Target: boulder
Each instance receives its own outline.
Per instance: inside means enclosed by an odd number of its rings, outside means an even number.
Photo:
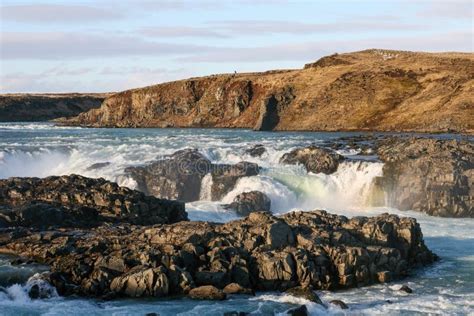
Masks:
[[[223,164],[213,165],[211,174],[212,178],[211,195],[212,200],[216,201],[221,199],[229,192],[234,188],[237,182],[240,178],[258,175],[259,171],[259,168],[257,164],[243,161],[238,163],[234,165],[225,165]]]
[[[308,310],[306,306],[307,305],[302,305],[296,308],[291,309],[287,311],[287,315],[298,316],[307,316],[309,315]]]
[[[300,286],[292,288],[290,288],[285,292],[293,296],[302,298],[315,303],[317,304],[324,305],[318,295],[313,291],[309,288],[305,288]]]
[[[409,294],[413,293],[413,290],[409,287],[406,285],[404,285],[398,290]]]
[[[225,208],[234,210],[238,215],[244,216],[248,216],[252,212],[261,211],[265,212],[269,212],[271,207],[271,200],[267,196],[267,195],[259,191],[251,191],[242,193],[236,196],[231,204],[225,205]]]
[[[125,169],[125,173],[132,177],[137,183],[137,189],[147,194],[162,198],[170,199],[174,199],[186,202],[199,200],[202,178],[212,170],[212,163],[203,155],[194,149],[183,149],[172,154],[145,166],[129,167]]]
[[[343,301],[339,300],[331,300],[330,303],[331,304],[335,305],[341,308],[342,309],[347,309],[349,308]]]
[[[236,283],[230,283],[224,287],[223,292],[227,294],[237,294],[254,295],[254,291],[250,289],[242,287],[240,284]]]
[[[137,189],[148,194],[161,198],[179,200],[185,202],[190,202],[200,200],[202,190],[209,190],[209,199],[214,200],[220,200],[229,192],[233,189],[236,183],[240,178],[244,177],[257,175],[259,171],[258,165],[253,163],[245,162],[241,162],[234,165],[218,164],[213,164],[204,156],[194,149],[181,150],[145,166],[131,167],[126,168],[125,172],[137,182]],[[202,188],[202,184],[203,180],[206,175],[210,176],[209,188]]]
[[[191,290],[190,291],[188,295],[191,299],[202,300],[225,300],[226,298],[226,294],[221,290],[215,287],[210,285],[205,285],[207,286],[202,286],[195,288]]]
[[[377,152],[381,160],[385,163],[383,169],[383,176],[375,180],[375,192],[380,192],[380,198],[374,204],[385,204],[388,200],[388,206],[397,208],[401,210],[413,210],[423,212],[430,215],[448,217],[474,217],[474,146],[472,142],[456,140],[446,140],[427,138],[390,138],[379,142]]]
[[[289,164],[293,165],[300,164],[304,166],[308,172],[329,174],[334,173],[337,169],[339,164],[344,158],[344,157],[328,149],[315,146],[310,146],[305,148],[299,148],[292,151],[283,155],[280,160],[280,163]]]
[[[37,227],[58,226],[71,227],[96,226],[106,222],[126,222],[143,225],[161,223],[172,223],[188,219],[183,203],[147,196],[140,192],[119,186],[115,183],[107,181],[101,178],[97,179],[88,178],[76,175],[54,176],[41,179],[37,178],[12,178],[0,180],[0,218],[3,226],[16,226]]]
[[[258,144],[246,150],[245,149],[245,153],[253,157],[260,157],[266,152],[266,148],[262,144]]]

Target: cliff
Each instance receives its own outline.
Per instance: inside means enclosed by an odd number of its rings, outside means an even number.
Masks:
[[[62,117],[71,117],[100,106],[102,102],[109,94],[88,94],[70,93],[68,94],[6,94],[0,95],[0,121],[6,122],[9,121],[44,121]]]
[[[183,80],[120,92],[107,98],[100,108],[91,110],[71,119],[62,119],[57,121],[69,125],[128,127],[208,127],[253,128],[257,130],[369,130],[386,131],[455,132],[473,133],[474,129],[474,53],[429,53],[381,50],[372,49],[358,52],[327,56],[298,70],[281,70],[258,73],[226,74]]]

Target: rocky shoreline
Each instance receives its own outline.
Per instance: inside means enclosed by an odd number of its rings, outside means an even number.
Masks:
[[[275,216],[267,212],[254,212],[245,218],[224,224],[186,221],[186,217],[179,207],[167,212],[169,223],[134,225],[135,220],[115,212],[118,218],[111,222],[100,218],[89,219],[94,225],[84,225],[80,221],[58,222],[45,217],[43,225],[37,226],[21,221],[7,222],[0,230],[0,250],[50,266],[51,272],[43,275],[43,279],[54,285],[60,295],[77,295],[107,298],[124,297],[160,297],[184,295],[197,299],[224,299],[227,294],[250,294],[256,291],[283,291],[294,288],[309,290],[324,289],[334,290],[387,282],[404,277],[414,269],[428,265],[438,258],[424,244],[421,229],[415,219],[386,214],[374,217],[357,217],[350,219],[320,211],[287,213],[281,216]],[[2,191],[2,215],[16,212],[18,207],[38,200],[57,208],[61,204],[63,213],[76,212],[71,206],[71,197],[66,194],[44,195],[40,189],[17,189],[28,187],[33,180],[26,178],[7,179],[8,189]],[[42,181],[45,188],[61,180],[67,193],[72,185],[77,191],[77,182],[98,182],[102,188],[112,184],[100,180],[64,176],[60,178],[49,177]],[[104,206],[101,200],[92,198],[81,204],[103,214]],[[80,196],[96,196],[98,186],[81,187]],[[126,195],[136,195],[146,200],[140,192],[115,187],[115,191],[125,190]],[[107,196],[111,201],[116,197]]]

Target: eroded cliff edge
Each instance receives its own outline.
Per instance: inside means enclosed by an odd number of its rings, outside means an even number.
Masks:
[[[226,74],[183,80],[120,92],[107,98],[100,108],[91,110],[71,119],[60,119],[63,124],[108,127],[207,127],[252,128],[259,130],[367,130],[390,131],[447,132],[473,133],[474,127],[474,54],[466,53],[426,53],[370,49],[359,52],[326,56],[314,63],[305,65],[304,69],[269,71],[261,73]]]
[[[106,97],[110,95],[106,93],[99,94],[64,93],[66,94],[4,94],[0,95],[0,122],[39,121],[44,121],[62,117],[72,117],[95,108],[99,107]]]

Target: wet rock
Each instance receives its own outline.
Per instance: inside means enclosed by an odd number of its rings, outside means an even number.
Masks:
[[[343,301],[339,300],[331,300],[330,303],[331,304],[335,305],[341,308],[342,309],[347,309],[349,308]]]
[[[340,162],[344,159],[342,156],[332,151],[325,148],[321,148],[316,146],[311,146],[304,148],[299,148],[292,151],[283,155],[280,160],[280,163],[296,165],[294,164],[300,164],[304,166],[308,172],[330,174],[336,171]]]
[[[41,179],[37,178],[12,178],[0,180],[0,217],[9,223],[8,226],[20,226],[35,227],[60,226],[71,227],[96,226],[106,222],[128,222],[136,224],[142,224],[171,223],[188,219],[184,208],[184,204],[180,202],[160,199],[145,195],[140,192],[119,186],[115,183],[107,181],[101,178],[93,179],[75,175],[68,176],[54,176]]]
[[[413,293],[413,290],[409,287],[406,285],[404,285],[398,290],[409,294]]]
[[[229,192],[234,188],[236,184],[239,179],[245,177],[254,176],[259,173],[259,168],[257,164],[243,161],[245,162],[240,162],[234,165],[213,165],[211,174],[212,178],[211,195],[212,200],[220,200]]]
[[[474,217],[474,144],[471,142],[455,140],[442,140],[422,138],[391,138],[380,142],[377,151],[381,160],[385,162],[383,169],[383,177],[377,179],[376,186],[387,198],[389,206],[404,210],[414,210],[436,216],[451,217]]]
[[[112,163],[108,162],[103,162],[99,163],[96,163],[89,166],[86,170],[86,171],[90,171],[100,169],[110,165]]]
[[[28,296],[32,299],[38,299],[40,296],[40,290],[38,285],[36,284],[30,288],[28,292]]]
[[[253,157],[259,157],[263,155],[266,151],[266,148],[261,144],[257,144],[250,148],[245,151],[246,154],[248,154]]]
[[[223,292],[227,294],[237,294],[254,295],[254,291],[250,289],[242,287],[240,284],[236,283],[230,283],[224,287]]]
[[[172,154],[143,167],[130,167],[125,169],[125,173],[129,174],[137,183],[139,190],[148,194],[162,198],[180,200],[186,202],[199,200],[202,178],[211,171],[212,165],[210,161],[203,155],[194,149],[184,149],[176,152]]]
[[[210,285],[205,285],[207,286],[202,286],[195,288],[190,291],[188,295],[191,299],[202,300],[225,300],[226,298],[226,294],[221,290],[215,287]]]
[[[244,216],[248,216],[252,212],[259,212],[257,211],[269,212],[271,207],[271,200],[267,196],[267,195],[259,191],[251,191],[242,193],[236,196],[231,204],[225,206],[225,208],[231,209],[235,211],[239,215]]]
[[[298,316],[307,316],[309,315],[308,310],[306,306],[307,305],[302,305],[296,308],[292,309],[291,309],[287,311],[287,315]]]
[[[319,297],[315,292],[308,288],[304,288],[299,286],[287,290],[286,293],[287,293],[293,296],[302,298],[308,300],[317,304],[324,305]]]
[[[188,202],[199,200],[201,195],[203,178],[207,175],[211,175],[209,199],[214,200],[220,200],[226,194],[233,189],[237,181],[243,177],[256,175],[259,171],[258,165],[247,162],[241,162],[235,165],[213,164],[203,155],[194,149],[181,150],[145,166],[139,167],[130,167],[125,169],[125,173],[132,177],[137,182],[139,190],[148,194],[161,198],[178,200]]]
[[[61,295],[84,295],[98,297],[118,297],[122,296],[139,297],[183,295],[194,292],[196,297],[220,297],[226,293],[248,293],[252,291],[285,291],[299,286],[299,292],[314,301],[315,297],[304,289],[323,290],[357,287],[404,277],[412,269],[427,265],[434,261],[435,257],[424,244],[420,227],[415,219],[386,214],[373,217],[358,217],[351,219],[321,211],[294,212],[279,216],[263,212],[253,212],[247,217],[223,224],[204,222],[182,222],[149,226],[137,226],[125,223],[80,229],[74,228],[65,228],[36,232],[20,227],[0,230],[0,248],[49,265],[52,272],[48,278]]]

